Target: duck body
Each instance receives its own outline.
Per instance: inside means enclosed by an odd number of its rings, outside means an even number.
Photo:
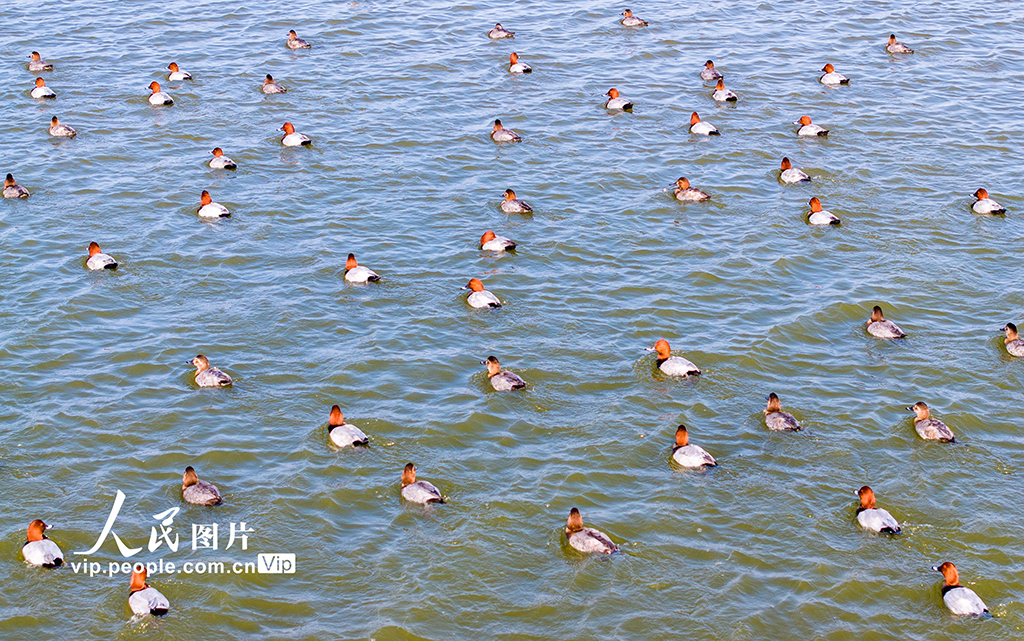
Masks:
[[[22,547],[22,551],[25,561],[34,566],[40,567],[53,568],[60,567],[63,563],[63,555],[57,544],[44,536],[41,540],[31,541],[26,541]]]
[[[798,168],[791,168],[781,172],[780,177],[781,182],[789,184],[793,184],[803,182],[810,182],[811,180],[807,174]]]
[[[306,48],[311,48],[311,45],[303,39],[297,37],[294,32],[291,32],[287,41],[286,44],[287,47],[292,50],[296,50]]]
[[[31,91],[31,97],[38,99],[52,99],[56,98],[56,94],[49,87],[45,86],[36,86]]]
[[[361,284],[379,281],[380,277],[376,272],[364,266],[359,265],[345,270],[344,280],[351,283]]]
[[[471,292],[467,298],[467,302],[471,307],[479,309],[486,308],[500,308],[502,305],[499,299],[492,293],[486,290]]]
[[[215,367],[208,367],[210,368],[199,371],[195,374],[195,382],[200,387],[224,387],[232,385],[233,382],[230,376]]]
[[[514,198],[512,199],[502,201],[500,208],[506,213],[518,213],[523,214],[528,213],[532,213],[532,207],[524,201],[519,199]]]
[[[688,444],[687,445],[674,447],[672,457],[676,463],[683,467],[690,468],[697,468],[705,466],[717,466],[717,461],[708,452],[701,447],[696,445]]]
[[[237,165],[231,158],[224,156],[217,156],[210,160],[208,164],[209,168],[218,169],[232,170],[237,169]]]
[[[71,127],[65,124],[59,123],[51,126],[48,131],[51,136],[56,137],[67,137],[69,138],[77,136],[77,132]]]
[[[87,264],[88,269],[96,271],[97,270],[113,270],[117,268],[118,264],[114,258],[104,253],[97,253],[88,257]]]
[[[616,96],[608,99],[605,104],[605,109],[616,111],[632,111],[634,104],[627,99],[619,96]]]
[[[597,529],[586,527],[581,528],[583,529],[570,533],[567,528],[566,534],[567,540],[571,548],[584,553],[611,554],[619,551],[619,547],[611,541],[607,535]]]
[[[443,495],[435,486],[428,482],[420,480],[407,485],[403,486],[401,490],[401,496],[407,501],[418,504],[441,503],[445,502]]]
[[[846,85],[850,82],[848,78],[834,71],[826,73],[819,78],[819,82],[822,84],[831,86]]]
[[[521,142],[521,136],[512,130],[503,128],[495,128],[491,134],[491,138],[496,142]]]
[[[716,81],[724,78],[723,74],[715,68],[706,64],[705,68],[701,70],[700,75],[701,79],[706,82]]]
[[[491,40],[514,38],[515,33],[506,29],[499,24],[497,24],[487,34]]]
[[[915,420],[915,429],[920,437],[925,440],[936,440],[942,442],[954,442],[955,438],[950,428],[940,420],[931,418]]]
[[[1024,357],[1024,339],[1017,339],[1004,344],[1006,345],[1007,352],[1014,356]]]
[[[972,204],[972,209],[975,213],[982,214],[997,215],[1006,213],[1006,209],[997,202],[989,198],[984,198],[978,200]]]
[[[686,358],[675,356],[671,356],[664,359],[658,359],[658,369],[665,375],[682,377],[702,374],[697,366]]]
[[[685,188],[678,188],[674,189],[674,197],[680,201],[703,201],[711,199],[710,195],[703,191],[692,187]]]
[[[522,378],[510,371],[504,370],[490,377],[489,379],[492,386],[496,391],[510,391],[525,388],[526,384]]]
[[[512,74],[518,75],[521,74],[529,74],[533,72],[532,67],[525,63],[519,62],[510,65],[508,71]]]
[[[689,131],[694,134],[701,135],[720,135],[720,133],[714,125],[705,121],[700,121],[693,124],[689,127]]]
[[[197,215],[202,218],[223,218],[230,217],[231,214],[227,208],[220,204],[215,202],[209,202],[211,203],[201,206],[197,211]]]
[[[213,484],[200,480],[194,484],[184,488],[182,492],[183,500],[189,504],[200,505],[218,505],[222,503],[222,499],[218,488]]]
[[[802,428],[793,415],[782,411],[770,412],[765,415],[765,423],[769,430],[776,431],[800,431]]]
[[[264,93],[269,95],[274,94],[286,93],[287,89],[282,85],[278,83],[273,81],[269,81],[264,83],[261,87],[261,89]]]
[[[168,106],[173,105],[173,99],[166,93],[162,91],[158,91],[151,94],[148,99],[149,103],[156,106]]]
[[[331,426],[329,428],[329,436],[331,440],[337,447],[342,448],[350,446],[368,445],[368,437],[361,429],[354,425],[345,423],[346,424]]]
[[[943,602],[952,614],[963,616],[981,616],[988,613],[988,609],[986,605],[974,591],[969,588],[958,585],[956,586],[944,586],[942,590]]]
[[[28,70],[33,72],[48,71],[53,71],[54,67],[52,64],[45,61],[39,60],[31,60],[28,64]]]
[[[807,214],[807,222],[812,225],[818,226],[841,225],[841,220],[829,211],[825,210],[813,211]]]
[[[728,89],[723,88],[721,89],[717,89],[713,92],[712,96],[715,101],[722,102],[734,102],[738,100],[738,97],[735,93]]]
[[[286,134],[282,137],[281,141],[284,146],[289,147],[307,146],[311,145],[311,139],[300,133],[294,132]]]
[[[152,587],[147,586],[142,589],[135,591],[130,594],[128,602],[133,613],[137,615],[142,615],[151,614],[155,616],[161,616],[166,614],[169,610],[169,601],[159,591]]]
[[[797,132],[799,136],[809,137],[822,136],[827,136],[828,130],[816,124],[811,123],[806,125],[801,126]]]
[[[897,534],[901,534],[901,529],[898,522],[887,510],[879,508],[858,508],[857,515],[857,521],[859,525],[865,529],[878,533]]]
[[[179,71],[171,71],[168,75],[168,81],[176,81],[193,80],[192,76],[189,72],[183,71],[177,70]]]
[[[502,252],[516,249],[516,243],[506,237],[494,235],[492,238],[481,244],[481,249],[485,251],[491,251]]]
[[[11,185],[5,185],[2,191],[2,196],[5,198],[28,198],[30,194],[28,190],[21,186],[16,184]]]
[[[906,335],[901,328],[892,321],[887,319],[876,321],[868,321],[866,327],[867,332],[873,336],[885,339],[891,339],[904,338]]]
[[[633,16],[627,16],[629,17],[624,17],[620,20],[620,24],[627,27],[643,27],[648,26],[647,22],[637,17]]]
[[[891,34],[886,47],[886,51],[891,54],[912,54],[913,50],[903,44],[898,42],[894,34]]]

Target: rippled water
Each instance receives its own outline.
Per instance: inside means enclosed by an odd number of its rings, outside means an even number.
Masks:
[[[159,3],[135,2],[18,3],[1,8],[3,166],[34,194],[25,202],[0,202],[0,421],[0,489],[6,498],[0,548],[4,638],[599,638],[1016,638],[1022,629],[1021,364],[1006,356],[997,329],[1024,316],[1020,273],[1023,10],[1020,4],[928,3],[646,3],[633,7],[652,26],[633,32],[617,25],[621,4],[576,2],[384,3]],[[44,518],[70,561],[96,541],[118,489],[128,495],[114,532],[143,546],[155,514],[175,505],[182,549],[140,553],[138,559],[252,561],[256,553],[294,552],[294,575],[153,575],[173,609],[165,619],[128,622],[127,580],[28,568],[18,552],[30,519]],[[957,621],[943,609],[935,563],[953,561],[997,617]],[[561,530],[572,506],[624,548],[615,558],[581,558],[565,548]],[[865,483],[906,526],[900,538],[869,536],[854,526],[855,490]],[[246,521],[254,530],[247,550],[187,550],[191,523]],[[709,472],[682,472],[669,465],[671,438],[680,421],[722,464]],[[399,476],[407,460],[452,499],[427,511],[399,502]],[[697,381],[665,380],[643,350],[662,337],[705,370]],[[366,451],[334,451],[323,427],[332,402],[373,438]],[[958,435],[954,446],[919,441],[904,406],[923,399]],[[221,508],[185,507],[180,501],[181,471],[190,463],[226,494]],[[522,394],[490,393],[479,361],[492,353],[531,384]],[[197,390],[185,362],[201,352],[236,378],[231,390]],[[770,390],[808,427],[800,434],[769,434],[759,414]],[[867,337],[862,324],[878,302],[911,336],[898,344]],[[31,100],[27,55],[36,49],[57,68],[44,77],[59,97],[45,104]],[[715,60],[740,103],[718,106],[696,74],[707,57]],[[475,275],[508,304],[499,311],[471,311],[458,288]],[[341,278],[349,251],[384,277],[376,287],[347,286]],[[681,174],[714,196],[709,203],[679,205],[665,189]],[[840,228],[810,229],[802,219],[812,194],[844,221]],[[115,273],[89,273],[84,266],[87,244],[95,240],[122,263]],[[1005,219],[973,215],[968,195],[980,186],[1010,209]],[[233,211],[232,219],[204,223],[194,215],[202,188]],[[489,228],[521,243],[515,255],[482,254],[476,240]],[[775,172],[784,154],[814,177],[811,185],[780,187]],[[276,131],[286,119],[314,140],[312,149],[283,149]],[[506,186],[535,206],[534,216],[505,215],[496,207]],[[798,140],[792,122],[805,113],[832,130],[828,139]],[[612,85],[637,104],[633,114],[608,115],[599,105]],[[497,147],[487,137],[495,117],[525,136],[521,145]],[[693,109],[722,129],[720,138],[698,140],[685,130]],[[816,71],[829,61],[854,81],[847,87],[824,89]],[[149,107],[147,85],[157,79],[175,99],[173,108]],[[80,131],[75,140],[50,139],[45,129],[52,114]],[[215,145],[240,164],[235,174],[205,167]],[[891,31],[918,53],[893,59],[883,49]],[[192,83],[167,83],[165,67],[172,59],[196,76]],[[514,49],[536,72],[511,78],[504,68]],[[483,34],[498,20],[517,33],[515,41],[490,42]],[[268,98],[256,89],[268,72],[290,90]],[[295,54],[283,46],[289,27],[314,45]],[[92,560],[121,561],[111,540]]]

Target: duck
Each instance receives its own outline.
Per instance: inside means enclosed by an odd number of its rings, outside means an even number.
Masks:
[[[506,251],[513,250],[517,247],[516,243],[505,237],[496,235],[493,231],[488,230],[480,237],[481,250],[502,252]]]
[[[27,531],[27,538],[22,547],[22,553],[26,562],[33,566],[51,568],[59,568],[63,563],[63,555],[59,547],[54,542],[44,535],[45,530],[53,528],[40,519],[35,519],[29,525]]]
[[[895,34],[890,34],[886,48],[886,51],[891,54],[912,54],[913,50],[901,43],[897,41]]]
[[[484,289],[482,282],[477,278],[471,278],[467,285],[461,288],[463,290],[469,290],[471,291],[466,300],[471,307],[479,309],[484,308],[500,308],[502,305],[499,299],[492,293]]]
[[[168,75],[168,80],[172,82],[187,80],[193,80],[192,75],[188,72],[180,70],[176,62],[171,62],[167,68],[170,72]]]
[[[575,550],[586,553],[611,554],[621,551],[619,547],[605,534],[597,529],[585,527],[579,510],[574,507],[570,512],[565,530],[566,539],[570,546]]]
[[[73,128],[67,125],[60,123],[57,117],[53,116],[51,119],[51,125],[48,131],[51,136],[58,137],[74,137],[78,134]]]
[[[512,130],[503,127],[500,119],[495,119],[492,131],[490,135],[495,142],[521,142],[521,136]]]
[[[605,95],[609,97],[604,106],[606,109],[632,112],[633,107],[633,103],[627,99],[620,97],[619,91],[615,88],[611,88]]]
[[[151,94],[148,99],[150,104],[159,106],[166,105],[173,105],[173,100],[168,94],[162,91],[159,83],[154,81],[148,86],[151,91]]]
[[[41,59],[39,52],[33,51],[30,55],[30,61],[28,64],[28,69],[35,72],[42,71],[53,71],[54,67],[53,65]]]
[[[198,355],[187,363],[196,366],[196,371],[194,377],[196,384],[200,387],[225,387],[233,384],[231,377],[215,367],[211,367],[208,358],[202,355]]]
[[[281,139],[282,144],[287,147],[307,146],[311,146],[311,139],[305,135],[300,133],[296,133],[294,127],[291,122],[286,122],[279,131],[285,132],[285,134]]]
[[[767,406],[764,411],[766,427],[773,431],[798,431],[802,429],[794,416],[781,410],[781,404],[778,396],[773,392],[766,396]]]
[[[491,29],[488,33],[488,37],[495,40],[499,39],[514,38],[515,33],[507,30],[500,23],[496,23],[494,28]]]
[[[28,190],[16,183],[12,174],[8,173],[5,178],[2,193],[3,198],[28,198],[30,194]]]
[[[841,225],[841,220],[829,211],[822,209],[820,200],[816,197],[812,197],[808,203],[811,208],[807,215],[807,222],[812,225],[824,226],[829,225]]]
[[[210,153],[215,157],[207,164],[214,169],[225,169],[232,170],[237,169],[237,165],[233,160],[228,157],[224,156],[223,151],[220,147],[215,147]]]
[[[1024,340],[1020,339],[1016,325],[1012,322],[1008,322],[1004,326],[1001,331],[1005,333],[1005,337],[1004,342],[1007,352],[1015,356],[1024,357]]]
[[[978,189],[972,195],[977,199],[972,205],[972,209],[975,213],[984,214],[990,214],[997,215],[1006,213],[1006,209],[994,200],[990,199],[987,190],[983,189]]]
[[[907,407],[907,411],[913,411],[916,415],[914,421],[915,429],[920,437],[925,440],[935,440],[946,443],[955,443],[955,438],[953,433],[949,427],[944,424],[941,420],[930,417],[930,411],[926,403],[922,402],[917,402],[913,406]]]
[[[857,510],[857,521],[860,526],[873,532],[898,535],[902,532],[899,523],[887,510],[876,507],[876,500],[873,490],[868,486],[863,486],[857,491],[860,499],[860,505]]]
[[[715,101],[724,102],[736,102],[738,99],[737,95],[732,91],[725,88],[723,79],[719,79],[716,85],[715,91],[713,92],[712,96]]]
[[[711,198],[709,194],[698,189],[691,187],[688,178],[681,177],[676,180],[676,187],[673,192],[676,199],[682,201],[703,201]]]
[[[299,38],[294,30],[290,30],[288,33],[287,47],[294,50],[305,48],[311,48],[311,45],[304,40]]]
[[[889,339],[904,338],[906,335],[902,329],[892,321],[884,318],[881,308],[877,305],[873,307],[871,317],[866,323],[866,329],[869,334],[880,338]]]
[[[87,266],[89,270],[113,270],[117,268],[118,264],[114,258],[102,252],[100,246],[95,242],[91,242],[88,247],[89,257],[87,260]]]
[[[632,27],[642,27],[649,26],[647,22],[637,17],[635,17],[630,9],[626,9],[620,14],[624,17],[619,21],[623,26]]]
[[[716,69],[713,61],[708,59],[700,73],[701,79],[707,82],[718,80],[724,78],[723,74]]]
[[[200,207],[197,210],[198,216],[204,218],[219,218],[230,217],[230,213],[228,209],[222,205],[213,201],[212,200],[208,191],[204,189],[201,193]]]
[[[346,260],[344,278],[346,282],[361,284],[380,281],[380,276],[372,270],[364,266],[359,265],[356,260],[354,254],[350,253]]]
[[[150,614],[154,616],[165,616],[169,611],[169,602],[165,596],[157,590],[146,583],[148,573],[145,567],[141,564],[136,564],[131,577],[128,604],[133,613],[137,615],[143,615]]]
[[[183,500],[187,503],[197,505],[206,505],[210,506],[222,504],[222,498],[217,487],[210,483],[199,480],[197,473],[192,466],[187,466],[183,474],[182,493]]]
[[[789,184],[793,184],[803,182],[811,182],[810,178],[806,173],[799,169],[793,168],[788,157],[783,157],[781,164],[780,181]]]
[[[678,425],[675,436],[675,445],[673,448],[672,459],[681,466],[687,468],[698,468],[706,466],[717,467],[717,461],[709,453],[699,446],[689,444],[688,429],[683,425]]]
[[[333,405],[330,411],[328,423],[328,434],[330,439],[337,447],[342,448],[349,446],[364,446],[368,444],[368,437],[361,429],[352,424],[345,423],[344,417],[340,408],[338,405]]]
[[[518,213],[525,214],[532,213],[532,207],[524,201],[517,198],[516,193],[511,188],[504,190],[503,199],[500,206],[502,210],[507,213]]]
[[[700,369],[692,362],[682,357],[671,355],[670,347],[668,341],[664,339],[660,339],[652,346],[644,350],[656,352],[657,358],[657,367],[664,375],[685,377],[691,375],[696,376],[701,374]]]
[[[943,602],[953,615],[965,615],[982,616],[989,613],[987,606],[974,591],[961,585],[957,568],[952,562],[945,562],[938,566],[933,566],[932,570],[942,573],[944,577],[942,592]]]
[[[705,135],[720,135],[720,133],[715,126],[710,123],[701,120],[697,112],[693,112],[691,116],[689,131],[694,134]]]
[[[501,369],[501,365],[497,358],[493,356],[489,356],[485,361],[481,361],[487,368],[487,375],[493,389],[497,391],[510,391],[525,388],[527,383],[520,377],[511,371]]]
[[[432,484],[426,481],[416,481],[416,468],[414,464],[410,462],[404,468],[401,481],[401,497],[412,503],[423,504],[435,503],[444,504],[446,500],[439,490]]]
[[[271,74],[267,74],[261,89],[266,94],[278,94],[287,92],[287,89],[280,84],[276,82]]]
[[[528,64],[524,63],[518,62],[518,54],[514,52],[510,54],[510,65],[508,71],[513,74],[527,74],[532,73],[532,69]]]
[[[834,71],[834,66],[830,63],[828,63],[820,70],[825,73],[819,78],[819,82],[826,85],[842,85],[849,84],[849,79],[846,77]]]
[[[801,125],[797,132],[799,136],[811,137],[818,136],[827,136],[829,132],[821,126],[814,124],[809,116],[805,115],[793,124]]]
[[[56,98],[56,93],[46,86],[44,81],[41,77],[37,77],[35,81],[35,85],[29,94],[36,99],[52,99]]]

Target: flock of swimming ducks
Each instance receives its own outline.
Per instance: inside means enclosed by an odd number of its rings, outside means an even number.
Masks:
[[[956,567],[948,561],[931,569],[943,574],[942,599],[951,612],[958,615],[984,615],[989,610],[975,592],[961,585]],[[612,554],[620,549],[604,532],[585,526],[580,511],[574,507],[570,511],[564,533],[569,546],[583,553]],[[22,551],[26,562],[34,566],[59,567],[63,562],[62,550],[44,534],[49,526],[38,518],[30,522]],[[874,491],[866,485],[860,488],[856,521],[862,528],[876,533],[900,535],[901,525],[887,510],[877,507]],[[169,611],[169,601],[147,582],[146,568],[137,567],[131,576],[129,606],[135,614],[163,615]],[[447,498],[433,484],[416,478],[416,466],[410,461],[401,472],[401,497],[412,504],[444,504]],[[689,443],[689,430],[681,424],[676,430],[671,459],[682,468],[714,467],[718,461],[700,446]],[[330,409],[327,426],[329,440],[338,448],[367,446],[370,438],[357,426],[346,423],[339,405]],[[655,352],[658,371],[672,377],[700,376],[700,368],[682,356],[672,355],[669,343],[662,338],[646,350]],[[906,409],[915,413],[914,426],[921,439],[951,443],[956,440],[951,429],[940,420],[931,417],[927,403],[919,402]],[[183,473],[182,498],[187,504],[218,505],[223,501],[217,487],[200,479],[191,465]],[[779,397],[773,392],[766,397],[765,426],[772,431],[799,431],[802,427],[793,415],[783,411]],[[503,369],[495,356],[483,360],[490,385],[498,392],[524,389],[527,383],[515,373]],[[198,387],[224,387],[234,384],[230,376],[214,366],[201,354],[188,362],[195,367],[194,381]],[[872,336],[896,341],[907,335],[875,305],[864,329]],[[473,308],[501,308],[501,301],[475,277],[462,289],[470,291],[466,302]],[[709,59],[699,73],[703,81],[716,83],[712,98],[724,102],[737,102],[738,96],[724,86],[724,76]],[[379,281],[380,276],[348,254],[343,280],[362,285]],[[110,270],[117,268],[117,261],[92,241],[88,248],[87,269]],[[812,225],[839,225],[840,220],[813,197],[805,220]],[[990,198],[985,189],[976,190],[972,210],[980,214],[1003,215],[1007,210]],[[499,252],[515,250],[516,243],[489,230],[480,237],[481,250]],[[231,213],[203,190],[197,215],[203,218],[227,218]],[[680,201],[704,201],[712,196],[691,186],[687,177],[678,178],[673,196]],[[1002,328],[1007,353],[1024,358],[1024,343],[1012,322]],[[778,180],[784,183],[811,182],[810,177],[783,157]],[[282,127],[282,146],[310,146],[311,140],[287,121]],[[505,213],[530,213],[533,209],[508,188],[500,207]],[[519,143],[523,137],[495,120],[490,137],[497,143]],[[796,120],[798,136],[827,136],[828,132],[805,115]],[[693,111],[688,131],[696,135],[720,135],[720,131]],[[634,104],[611,87],[605,106],[608,110],[630,112]],[[850,79],[836,72],[832,64],[825,64],[819,82],[830,86],[849,85]],[[7,173],[2,194],[4,198],[28,198],[30,193]],[[173,98],[152,81],[148,103],[158,106],[173,106]],[[219,147],[212,150],[211,168],[229,170],[238,167]],[[534,70],[514,52],[509,55],[509,74],[530,74]],[[56,98],[55,92],[38,76],[30,96],[42,100]],[[76,131],[53,116],[49,133],[56,137],[76,137]],[[626,9],[619,22],[627,28],[643,28],[649,24]],[[42,60],[39,52],[32,52],[28,69],[35,72],[52,71],[54,66]],[[169,81],[189,81],[193,77],[172,61],[167,67]],[[283,93],[288,90],[267,74],[261,90],[267,94]],[[514,38],[515,34],[498,23],[486,34],[493,40]],[[885,51],[895,55],[914,53],[890,35]],[[285,46],[292,50],[312,48],[292,30]]]

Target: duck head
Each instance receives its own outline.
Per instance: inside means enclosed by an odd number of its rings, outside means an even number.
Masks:
[[[183,477],[182,491],[191,486],[198,484],[199,480],[197,474],[192,466],[187,466],[184,472]]]
[[[416,482],[416,466],[410,462],[405,465],[402,475],[401,483],[403,488]]]
[[[872,489],[868,486],[864,486],[858,490],[858,495],[860,499],[860,507],[863,509],[874,509],[876,505],[875,495]]]
[[[664,339],[659,339],[654,345],[653,347],[646,348],[646,351],[655,351],[659,360],[663,360],[669,358],[671,353],[668,341]]]
[[[781,403],[779,397],[773,392],[766,397],[767,405],[766,409],[764,411],[765,415],[772,413],[781,412]]]

